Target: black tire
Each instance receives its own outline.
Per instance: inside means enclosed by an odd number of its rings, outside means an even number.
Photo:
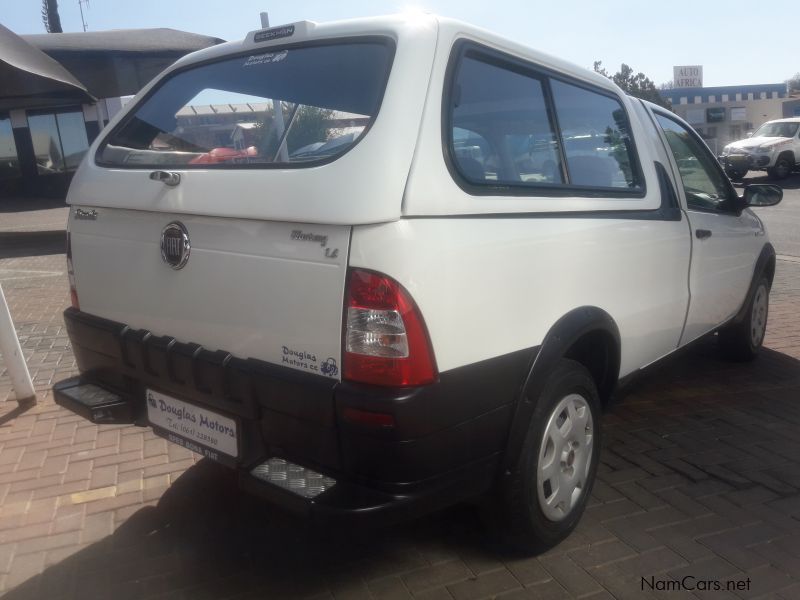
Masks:
[[[551,373],[537,402],[517,466],[500,491],[499,501],[492,504],[490,519],[497,527],[502,543],[513,550],[529,554],[543,551],[554,546],[566,538],[575,528],[586,506],[596,474],[600,453],[601,436],[600,431],[601,405],[595,382],[586,368],[578,362],[562,358]],[[540,453],[546,457],[550,442],[544,439],[551,417],[560,418],[553,413],[561,404],[575,396],[580,397],[585,403],[582,410],[588,410],[590,417],[582,428],[585,432],[591,428],[591,441],[584,444],[583,455],[579,456],[575,442],[565,441],[561,456],[568,451],[567,461],[561,460],[556,467],[561,477],[571,469],[574,476],[585,479],[578,496],[572,489],[570,501],[575,502],[560,520],[553,520],[544,513],[539,492],[544,496],[557,497],[549,480],[541,481],[539,475]],[[567,433],[574,431],[580,436],[580,421],[576,419],[570,425]],[[554,447],[551,457],[559,453]],[[568,493],[571,487],[565,486]]]
[[[766,170],[770,178],[780,180],[787,178],[791,173],[795,163],[786,156],[779,156],[774,166]]]
[[[743,180],[746,175],[748,171],[742,171],[730,169],[725,172],[732,181],[739,182]]]
[[[756,289],[748,304],[746,315],[740,323],[733,323],[721,329],[718,333],[718,340],[722,353],[727,359],[739,362],[751,361],[756,358],[762,346],[766,330],[769,308],[769,298],[770,286],[766,277],[762,277],[757,284]]]

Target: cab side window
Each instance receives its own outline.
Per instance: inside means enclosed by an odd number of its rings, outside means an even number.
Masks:
[[[472,184],[515,184],[519,185],[564,183],[557,140],[546,103],[542,81],[537,77],[503,66],[467,56],[460,63],[455,85],[452,91],[451,152],[456,167],[462,177]]]
[[[732,212],[734,203],[731,189],[723,173],[710,153],[690,131],[683,125],[666,116],[656,113],[656,118],[664,133],[680,173],[689,209],[720,212]]]

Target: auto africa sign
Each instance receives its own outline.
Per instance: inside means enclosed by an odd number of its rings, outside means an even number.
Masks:
[[[703,87],[703,69],[702,65],[691,65],[689,66],[674,66],[673,69],[674,73],[673,78],[673,82],[674,88],[682,88]]]

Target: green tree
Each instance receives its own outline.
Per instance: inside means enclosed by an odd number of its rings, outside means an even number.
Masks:
[[[617,73],[610,75],[602,65],[602,61],[595,61],[593,65],[594,71],[610,79],[627,93],[632,96],[646,100],[665,108],[671,108],[669,104],[660,94],[656,85],[646,76],[641,72],[634,74],[634,70],[628,65],[623,63]]]
[[[329,122],[333,114],[332,110],[310,106],[302,105],[298,110],[287,139],[287,145],[290,154],[294,151],[307,145],[317,142],[324,142],[329,139],[330,131],[330,127]]]

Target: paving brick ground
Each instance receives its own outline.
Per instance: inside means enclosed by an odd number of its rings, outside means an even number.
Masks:
[[[37,406],[22,411],[10,398],[9,380],[0,363],[0,591],[10,600],[37,599],[216,598],[465,599],[498,597],[508,600],[530,598],[800,598],[800,261],[780,260],[772,300],[767,349],[755,364],[733,365],[718,359],[712,339],[670,360],[630,389],[604,417],[605,441],[599,478],[586,514],[575,533],[555,550],[534,558],[520,558],[498,550],[485,538],[474,508],[458,507],[400,527],[378,532],[315,530],[238,492],[232,473],[134,427],[96,427],[54,405],[48,387],[75,370],[60,314],[67,303],[63,254],[56,254],[59,240],[57,230],[34,242],[18,237],[0,248],[0,275],[40,397]],[[706,584],[750,581],[749,590],[704,591]],[[696,592],[670,591],[678,580],[697,586]]]

